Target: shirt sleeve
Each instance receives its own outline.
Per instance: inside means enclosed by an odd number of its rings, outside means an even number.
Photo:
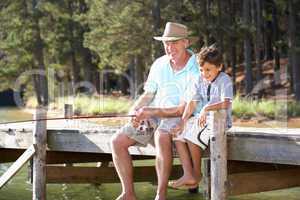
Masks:
[[[144,91],[147,92],[152,93],[156,93],[156,92],[158,88],[158,79],[157,68],[156,63],[153,63],[153,64],[150,69],[150,71],[148,75],[148,77],[144,85]]]
[[[224,101],[225,99],[229,99],[232,100],[233,98],[233,85],[230,77],[228,75],[224,77],[224,79],[221,90],[221,100]]]
[[[200,90],[200,78],[197,78],[197,79],[191,82],[191,84],[189,84],[185,92],[183,100],[186,102],[193,101],[200,101],[201,97]]]

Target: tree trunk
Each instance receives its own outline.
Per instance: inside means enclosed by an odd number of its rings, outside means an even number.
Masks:
[[[230,64],[232,68],[232,73],[233,89],[235,95],[236,93],[236,66],[237,60],[236,43],[236,32],[234,31],[233,30],[229,37],[230,43],[229,41],[230,57]],[[235,23],[235,19],[234,16],[236,15],[236,11],[234,3],[234,0],[232,1],[230,1],[229,13],[233,16],[231,17],[229,17],[230,22],[230,26],[232,26],[233,27]]]
[[[245,74],[246,78],[245,79],[245,89],[246,95],[250,94],[253,87],[252,78],[252,67],[251,62],[252,58],[251,51],[252,53],[251,40],[251,35],[248,29],[245,34],[244,43],[244,50],[245,68]],[[244,0],[243,5],[243,18],[244,24],[248,27],[250,27],[250,1],[248,0]]]
[[[34,66],[41,72],[38,74],[34,75],[34,77],[33,77],[36,90],[37,99],[40,106],[44,106],[44,107],[48,106],[49,101],[48,98],[48,88],[47,75],[46,68],[44,62],[44,45],[41,36],[39,24],[39,20],[40,14],[38,10],[37,9],[37,1],[33,0],[32,3],[33,18],[32,16],[33,24],[33,34],[34,34],[33,38],[35,38],[33,46],[33,52]]]
[[[219,33],[217,41],[218,41],[218,46],[220,50],[220,52],[224,52],[223,40],[224,40],[222,32],[222,24],[227,22],[223,19],[222,12],[224,10],[223,3],[222,5],[223,0],[219,0],[217,1],[218,13],[218,33]],[[224,56],[223,57],[224,59]]]
[[[152,11],[153,23],[153,32],[155,35],[159,35],[159,32],[161,24],[160,4],[160,2],[162,0],[154,0],[153,3]],[[154,53],[153,52],[154,58],[152,59],[157,58],[162,55],[163,55],[163,49],[161,44],[157,42],[156,41],[153,45]]]
[[[134,81],[135,86],[135,90],[136,94],[139,94],[143,92],[143,91],[144,75],[143,76],[144,69],[143,60],[141,55],[137,55],[136,57],[135,55],[134,68],[135,68],[134,75],[135,79],[134,77],[135,83]]]
[[[288,9],[289,13],[288,20],[288,26],[289,30],[288,35],[289,57],[289,61],[292,67],[293,87],[294,94],[297,101],[300,101],[300,53],[298,49],[297,51],[297,40],[296,36],[297,32],[296,25],[296,14],[294,10],[294,4],[293,0],[288,0]]]
[[[208,27],[208,23],[209,24],[211,20],[210,19],[210,0],[203,0],[202,6],[203,4],[202,12],[204,16],[205,32],[204,36],[198,36],[201,37],[199,38],[204,37],[203,40],[205,41],[203,41],[205,46],[208,46],[209,44],[210,36],[210,32]]]
[[[263,0],[255,0],[255,5],[256,11],[255,15],[252,16],[255,17],[256,17],[255,20],[256,31],[255,36],[256,34],[255,41],[255,54],[256,72],[256,80],[257,84],[261,84],[260,82],[262,79],[262,65],[261,58],[263,47],[263,39],[262,37],[263,33],[262,12],[262,8],[261,4]],[[258,94],[260,99],[262,96],[262,92],[260,89]]]
[[[272,20],[273,44],[274,65],[275,86],[281,84],[280,77],[280,57],[279,48],[277,43],[279,39],[279,35],[277,13],[276,3],[273,0],[272,3]]]
[[[69,35],[70,39],[69,39],[71,50],[70,48],[71,63],[72,67],[71,74],[71,82],[73,89],[75,85],[75,84],[80,82],[80,67],[76,59],[76,51],[75,53],[76,47],[76,42],[77,42],[74,35],[74,22],[70,20],[68,24],[69,31],[70,37]],[[72,18],[74,10],[73,5],[73,2],[70,0],[68,2],[68,6],[69,14]]]
[[[135,86],[134,82],[135,84],[134,73],[135,69],[134,62],[134,58],[133,56],[130,60],[130,62],[128,64],[129,78],[130,76],[129,85],[129,89],[130,95],[133,99],[135,98],[136,90]]]

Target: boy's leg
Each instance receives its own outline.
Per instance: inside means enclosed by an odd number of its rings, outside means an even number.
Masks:
[[[190,153],[187,145],[185,142],[178,140],[176,140],[175,143],[176,149],[180,159],[183,169],[183,176],[171,184],[170,186],[175,188],[187,185],[193,185],[197,184],[198,181],[197,180],[194,176],[193,171],[192,161]]]
[[[189,141],[187,141],[188,146],[192,160],[193,165],[193,169],[194,175],[198,183],[199,182],[200,182],[202,177],[201,168],[201,167],[202,149],[197,145]]]

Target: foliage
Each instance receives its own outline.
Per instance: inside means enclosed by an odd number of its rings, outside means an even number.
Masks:
[[[99,55],[100,59],[99,67],[110,66],[122,70],[126,69],[127,65],[135,55],[146,55],[144,62],[148,63],[152,60],[151,53],[152,33],[150,12],[148,10],[151,0],[141,1],[112,1],[106,0],[102,1],[94,0],[90,1],[90,9],[85,18],[85,23],[89,25],[91,31],[85,34],[85,46],[91,49]]]
[[[102,93],[98,73],[104,69],[120,72],[126,72],[131,71],[130,76],[134,74],[144,80],[153,60],[162,53],[160,43],[153,40],[153,35],[162,34],[166,21],[181,22],[189,27],[191,35],[198,36],[200,40],[192,47],[196,50],[202,46],[217,42],[223,53],[224,65],[230,68],[236,84],[246,85],[246,79],[240,82],[235,81],[235,76],[241,72],[239,63],[245,63],[244,41],[249,38],[251,50],[250,61],[254,61],[262,62],[268,59],[275,60],[276,56],[288,58],[296,67],[300,56],[295,56],[299,54],[300,38],[299,30],[300,24],[298,11],[300,7],[300,1],[271,0],[251,1],[249,23],[244,21],[243,1],[229,1],[215,0],[211,1],[183,0],[121,0],[50,0],[18,1],[0,0],[0,79],[1,83],[0,90],[11,87],[16,79],[24,72],[38,67],[39,63],[44,62],[47,71],[54,69],[55,73],[54,87],[59,88],[60,82],[67,82],[71,85],[83,81],[90,82],[98,89],[98,93]],[[42,58],[36,56],[34,51],[39,37],[43,56]],[[298,85],[300,75],[294,68],[294,79],[291,88]],[[258,74],[259,70],[252,62],[250,71],[245,76]],[[256,44],[257,31],[261,31],[262,43]],[[239,102],[236,106],[238,113],[243,113],[243,106]],[[287,82],[292,79],[292,66],[288,70]],[[258,11],[262,13],[261,23],[259,26],[257,15]],[[23,82],[27,85],[33,85],[28,76]],[[289,24],[294,26],[296,31],[288,30]],[[288,4],[295,9],[295,13],[291,13]],[[253,76],[254,84],[259,81],[257,76]],[[272,110],[263,113],[272,116]],[[274,107],[271,103],[261,107]],[[110,87],[115,89],[117,83],[113,83]],[[293,14],[295,23],[289,20]],[[251,116],[255,113],[251,111],[247,114]],[[295,50],[293,56],[291,54],[291,50]],[[126,85],[120,81],[119,85]],[[260,5],[259,11],[257,5]]]

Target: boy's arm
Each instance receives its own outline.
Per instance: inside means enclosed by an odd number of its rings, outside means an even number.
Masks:
[[[189,101],[185,107],[183,113],[182,118],[181,116],[181,121],[172,129],[171,133],[173,136],[177,136],[181,134],[187,121],[194,111],[196,107],[198,102],[191,100],[193,101]]]
[[[195,110],[198,102],[196,101],[192,101],[194,100],[190,101],[187,104],[187,105],[184,110],[183,114],[181,118],[184,124],[185,122],[186,124],[187,119],[188,120]]]
[[[225,109],[229,108],[232,102],[231,103],[231,99],[227,98],[225,98],[224,101],[219,102],[211,104],[206,105],[203,109],[204,109],[205,112],[216,110]]]
[[[200,126],[200,127],[204,127],[206,123],[206,116],[209,111],[219,110],[221,109],[225,109],[229,108],[229,107],[231,104],[231,99],[229,98],[225,98],[224,101],[222,101],[215,103],[211,104],[207,104],[207,105],[203,107],[200,113],[198,122]]]

